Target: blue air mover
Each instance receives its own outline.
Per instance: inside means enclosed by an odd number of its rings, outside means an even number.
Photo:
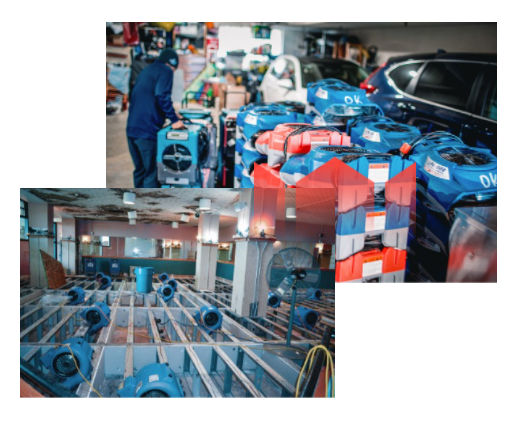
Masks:
[[[178,282],[173,278],[171,278],[164,282],[164,284],[170,285],[174,290],[174,291],[178,291]]]
[[[374,184],[376,192],[383,190],[385,183],[408,167],[413,163],[398,156],[377,153],[361,148],[341,146],[321,146],[311,150],[308,154],[301,156],[293,156],[283,165],[280,172],[281,178],[286,184],[295,185],[298,181],[328,162],[334,158],[338,159],[362,175],[371,180]]]
[[[101,278],[105,276],[106,275],[102,272],[97,272],[95,275],[95,279],[99,282]]]
[[[329,125],[334,126],[348,133],[349,124],[361,115],[383,115],[382,109],[377,105],[369,100],[366,94],[365,90],[351,86],[342,81],[335,79],[324,79],[308,85],[307,94],[306,122],[316,125]]]
[[[352,144],[383,153],[394,152],[398,152],[402,144],[410,142],[421,134],[418,128],[413,126],[397,123],[390,118],[378,116],[361,117],[351,124],[350,132]]]
[[[301,306],[295,308],[293,323],[298,326],[304,328],[308,330],[313,330],[317,323],[319,318],[320,314],[312,309]]]
[[[68,304],[71,305],[77,305],[82,304],[85,300],[85,290],[80,287],[75,287],[64,294],[69,297],[69,301]]]
[[[222,325],[223,319],[221,312],[216,307],[211,305],[212,306],[204,306],[197,310],[193,316],[198,323],[206,330],[207,330],[209,334],[220,329]]]
[[[90,380],[92,368],[91,362],[93,354],[93,351],[89,344],[82,338],[70,338],[62,342],[62,346],[58,346],[47,351],[40,359],[41,363],[55,376],[56,376],[62,385],[70,389],[74,389],[84,381],[79,372],[88,380]]]
[[[307,300],[318,301],[322,300],[322,291],[319,289],[313,288],[309,288],[306,293],[306,298]]]
[[[252,188],[254,187],[253,183],[251,179],[252,173],[254,172],[255,164],[267,163],[268,157],[265,155],[260,154],[257,150],[248,150],[246,148],[242,156],[243,174],[241,184],[241,188]]]
[[[134,271],[136,278],[136,291],[139,293],[148,293],[152,291],[152,279],[154,268],[150,267],[136,267]]]
[[[157,151],[158,181],[163,185],[171,185],[179,187],[193,187],[200,184],[199,165],[205,159],[209,152],[210,136],[205,126],[194,124],[186,124],[186,129],[173,130],[170,126],[163,129],[158,132],[157,139],[158,146]]]
[[[100,285],[99,288],[99,290],[104,290],[108,289],[111,285],[112,284],[112,280],[111,277],[104,275],[98,280]]]
[[[119,260],[117,259],[110,259],[110,275],[113,276],[117,276],[121,274],[121,265]]]
[[[417,185],[416,201],[417,229],[423,229],[417,236],[416,241],[421,248],[426,247],[427,252],[444,254],[443,261],[442,273],[436,273],[440,267],[436,266],[428,270],[436,280],[444,281],[447,261],[449,233],[453,222],[455,208],[465,206],[496,205],[497,199],[497,159],[489,149],[476,148],[465,145],[460,138],[442,131],[425,135],[402,146],[401,151],[404,156],[416,163],[416,171]]]
[[[84,319],[90,327],[89,330],[89,334],[94,334],[102,328],[107,326],[109,322],[111,311],[107,304],[103,302],[97,302],[89,308],[85,309],[81,312],[80,317]]]
[[[169,274],[165,273],[161,273],[158,277],[158,279],[162,282],[164,282],[168,280],[169,278]]]
[[[274,308],[278,308],[281,304],[281,297],[273,292],[269,292],[268,297],[268,306]]]
[[[243,129],[243,136],[255,149],[255,142],[259,136],[261,134],[265,131],[273,130],[278,124],[286,123],[297,122],[297,113],[287,111],[277,106],[266,106],[264,107],[255,108],[247,112],[244,118]]]
[[[164,282],[162,286],[157,290],[157,294],[166,302],[174,298],[175,290],[172,286]]]
[[[410,206],[400,205],[392,203],[376,202],[374,204],[360,205],[345,212],[338,214],[336,222],[336,261],[344,260],[350,256],[361,251],[366,247],[367,239],[372,243],[373,239],[378,239],[383,246],[401,249],[406,249],[408,237],[408,232],[410,224]]]
[[[118,396],[123,398],[140,397],[184,398],[184,393],[179,380],[167,364],[155,364],[145,365],[134,377],[128,377],[119,387]]]

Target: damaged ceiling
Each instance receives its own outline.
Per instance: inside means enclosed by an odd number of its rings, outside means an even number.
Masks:
[[[137,223],[169,225],[174,221],[179,221],[182,214],[189,215],[191,218],[188,224],[180,223],[180,225],[197,226],[198,220],[195,216],[196,210],[199,206],[199,198],[209,198],[212,202],[212,211],[220,213],[220,226],[224,227],[235,224],[237,220],[233,205],[238,199],[239,193],[231,189],[131,189],[127,190],[116,188],[97,189],[91,188],[72,189],[62,188],[29,188],[24,190],[44,201],[55,206],[55,216],[68,217],[87,220],[116,221],[128,222],[128,211],[137,211]],[[134,205],[123,204],[123,195],[125,191],[130,191],[136,194],[136,201]]]

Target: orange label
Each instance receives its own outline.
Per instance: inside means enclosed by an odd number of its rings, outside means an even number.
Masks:
[[[389,168],[389,164],[387,163],[382,163],[378,164],[371,164],[369,165],[369,169],[385,169]]]
[[[379,254],[381,255],[377,255],[366,258],[364,258],[363,263],[367,263],[372,262],[383,260],[383,255]]]
[[[379,212],[371,212],[366,214],[366,217],[369,218],[384,216],[386,215],[386,213],[385,211],[381,211]]]

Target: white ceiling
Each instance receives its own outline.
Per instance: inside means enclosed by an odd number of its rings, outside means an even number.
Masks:
[[[62,188],[56,189],[45,189],[31,188],[23,190],[46,202],[55,206],[55,215],[63,217],[73,217],[77,219],[112,221],[128,221],[127,211],[136,210],[138,223],[159,224],[169,225],[174,221],[179,221],[181,214],[191,215],[190,223],[181,225],[197,226],[198,220],[194,215],[199,206],[199,198],[209,198],[212,202],[212,211],[221,214],[220,226],[224,227],[236,223],[237,217],[232,205],[238,200],[239,192],[232,189],[133,189],[126,190],[120,189],[95,189],[91,188],[71,189]],[[137,198],[135,205],[125,205],[122,200],[124,191],[136,192]]]

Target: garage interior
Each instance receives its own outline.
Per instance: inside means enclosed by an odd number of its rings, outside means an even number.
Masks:
[[[21,276],[20,315],[21,397],[334,397],[334,336],[335,190],[269,191],[242,189],[108,189],[21,189],[20,272]],[[315,359],[308,368],[305,362],[309,353]]]

